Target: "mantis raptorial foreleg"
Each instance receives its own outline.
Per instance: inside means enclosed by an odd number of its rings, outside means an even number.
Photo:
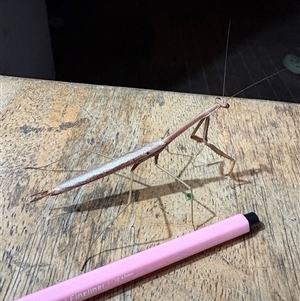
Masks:
[[[232,172],[235,165],[235,160],[230,156],[212,144],[208,142],[208,130],[210,121],[210,117],[208,115],[208,117],[204,119],[199,121],[199,122],[192,133],[190,137],[192,139],[200,143],[204,143],[207,146],[213,151],[217,154],[231,161],[231,166],[228,173],[225,175],[230,175]],[[199,128],[204,121],[204,127],[203,138],[199,137],[200,136],[195,135]]]

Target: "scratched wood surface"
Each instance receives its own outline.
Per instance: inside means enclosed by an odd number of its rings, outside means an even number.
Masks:
[[[127,202],[129,186],[129,169],[56,197],[49,197],[30,204],[31,194],[47,189],[78,172],[88,170],[108,160],[105,156],[116,157],[163,136],[167,130],[172,132],[214,103],[214,96],[207,96],[123,88],[1,77],[1,264],[1,300],[12,300],[80,274],[80,269],[87,256],[99,253],[87,263],[86,272],[193,230],[191,223],[190,203],[186,201],[184,187],[156,168],[151,160],[140,165],[135,173],[133,203],[111,226],[107,225]],[[209,136],[211,141],[237,160],[232,179],[223,176],[230,163],[189,139],[190,130],[173,142],[168,151],[161,154],[160,163],[193,187],[196,202],[194,218],[198,226],[205,226],[238,213],[256,212],[264,225],[250,234],[204,252],[98,296],[94,300],[296,300],[299,296],[300,247],[299,208],[300,185],[299,180],[299,148],[300,108],[297,104],[241,99],[229,99],[231,107],[227,110],[221,108],[212,118]],[[51,163],[46,170],[25,168],[43,166]]]

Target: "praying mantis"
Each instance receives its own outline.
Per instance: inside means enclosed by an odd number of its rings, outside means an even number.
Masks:
[[[231,162],[230,168],[227,174],[231,175],[235,165],[235,159],[212,144],[208,142],[208,132],[210,121],[210,116],[216,112],[220,108],[229,108],[229,104],[223,101],[221,98],[217,97],[213,105],[199,114],[187,123],[168,136],[154,141],[140,148],[134,150],[118,158],[114,159],[109,162],[105,163],[94,169],[71,178],[57,185],[49,190],[39,192],[33,195],[31,202],[35,202],[45,197],[59,195],[76,188],[105,177],[127,167],[132,166],[130,172],[130,186],[127,205],[117,214],[114,220],[123,212],[131,202],[132,193],[133,173],[136,168],[143,162],[153,157],[155,165],[161,170],[180,183],[188,190],[191,196],[191,210],[191,221],[194,229],[196,229],[194,218],[194,200],[192,187],[171,173],[158,163],[160,153],[167,148],[170,143],[198,122],[190,137],[198,143],[202,143],[210,148],[212,151]],[[224,75],[223,88],[223,96],[225,89],[225,85],[227,61],[227,56],[229,37],[230,24],[229,24],[227,40]],[[285,68],[253,84],[231,96],[233,97],[255,85],[285,70]],[[203,136],[201,137],[196,135],[200,127],[204,122]],[[113,221],[108,224],[114,223]]]
[[[193,196],[192,188],[182,180],[171,173],[159,164],[158,163],[159,154],[175,139],[191,127],[198,122],[190,137],[192,139],[199,143],[203,143],[216,153],[221,156],[231,161],[231,166],[228,175],[230,175],[235,165],[235,160],[230,156],[212,144],[208,142],[208,131],[210,120],[210,116],[220,108],[229,108],[229,104],[223,101],[221,98],[217,97],[214,104],[209,108],[203,111],[190,121],[171,134],[164,138],[161,138],[111,161],[103,164],[93,170],[80,174],[59,184],[50,190],[39,192],[33,195],[32,203],[48,196],[53,196],[58,195],[97,180],[114,173],[129,166],[132,166],[130,174],[130,188],[127,206],[117,215],[119,216],[131,202],[133,175],[133,171],[137,168],[139,164],[153,157],[156,166],[182,184],[189,190],[191,197],[191,206],[192,224],[195,230],[196,229],[194,221]],[[204,130],[202,138],[196,135],[196,134],[203,122],[204,124]]]
[[[158,163],[158,159],[161,152],[175,139],[198,122],[190,137],[198,143],[203,143],[211,149],[215,153],[227,159],[231,162],[231,166],[228,175],[232,173],[236,160],[212,144],[208,142],[208,131],[210,120],[210,116],[220,108],[229,108],[229,104],[225,102],[220,98],[216,96],[215,103],[211,107],[198,114],[196,117],[165,138],[161,138],[111,161],[103,164],[97,168],[76,176],[59,184],[50,190],[42,191],[34,194],[31,202],[37,201],[47,196],[53,196],[61,194],[107,176],[127,167],[132,166],[130,173],[130,187],[127,205],[117,214],[116,218],[124,211],[131,202],[133,177],[133,171],[137,168],[139,164],[153,157],[155,165],[161,170],[185,186],[187,190],[189,190],[191,198],[191,217],[193,228],[196,229],[194,221],[194,207],[192,187],[179,178],[172,174]],[[203,138],[196,135],[197,131],[204,122]],[[230,20],[227,39],[226,56],[225,62],[228,61],[227,60],[229,36],[230,25],[231,21]],[[225,80],[226,70],[226,62],[225,65],[224,78]],[[224,96],[225,83],[224,79],[223,92]]]
[[[124,212],[131,202],[132,194],[133,173],[141,163],[153,157],[155,165],[161,170],[180,183],[188,190],[191,196],[190,208],[191,216],[191,222],[194,229],[196,229],[194,218],[194,200],[192,187],[179,178],[172,174],[158,163],[159,156],[168,146],[174,140],[197,123],[197,124],[190,137],[192,139],[198,143],[202,143],[210,148],[213,152],[230,161],[231,165],[227,174],[231,175],[235,165],[235,159],[221,150],[219,148],[208,142],[208,133],[210,121],[210,116],[221,108],[229,109],[229,104],[223,101],[221,98],[217,97],[213,105],[200,113],[187,123],[168,136],[154,141],[140,148],[134,150],[118,158],[114,159],[109,162],[105,163],[94,169],[69,179],[57,185],[51,189],[34,194],[31,202],[35,202],[45,197],[59,195],[107,176],[125,168],[131,166],[130,175],[130,186],[127,205],[123,208],[107,226],[111,224]],[[269,78],[284,70],[271,75],[240,91],[232,96],[232,97],[253,86],[260,82]],[[203,134],[201,138],[196,134],[203,123],[204,125]],[[225,84],[226,63],[225,64],[223,88],[223,94],[224,96]],[[86,264],[91,257],[88,257],[85,261],[81,270],[83,270]],[[226,49],[226,58],[227,56],[228,46]],[[102,232],[96,237],[98,237],[104,232]]]

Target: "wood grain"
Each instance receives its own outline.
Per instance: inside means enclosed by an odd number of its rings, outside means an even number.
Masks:
[[[163,136],[166,131],[174,131],[214,102],[214,96],[208,96],[112,87],[1,77],[1,239],[1,300],[12,300],[80,274],[80,269],[87,256],[99,253],[87,265],[87,271],[132,254],[193,230],[191,223],[190,204],[185,200],[184,187],[156,168],[151,160],[140,165],[136,170],[133,194],[135,201],[110,227],[106,226],[127,202],[129,186],[129,169],[56,197],[49,197],[32,204],[30,195],[53,186],[80,171],[91,169],[108,160],[105,156],[116,157]],[[300,106],[295,104],[234,98],[227,101],[232,105],[229,110],[221,109],[213,116],[209,133],[210,141],[237,160],[233,179],[223,177],[230,163],[216,155],[210,149],[197,146],[189,137],[190,131],[175,140],[160,158],[160,163],[193,187],[196,200],[195,220],[199,226],[205,226],[238,213],[256,212],[264,225],[262,229],[207,251],[96,297],[92,300],[297,300],[300,294],[299,281],[300,259],[299,200],[300,196],[299,169],[299,150]],[[25,169],[50,164],[47,170]]]

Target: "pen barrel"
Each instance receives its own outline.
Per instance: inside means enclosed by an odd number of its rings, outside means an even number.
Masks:
[[[251,222],[247,216],[254,215],[258,219],[254,212],[246,215],[239,214],[205,227],[175,239],[166,242],[162,244],[140,252],[107,265],[57,284],[22,298],[18,301],[36,300],[51,301],[57,300],[68,301],[77,301],[84,300],[135,279],[200,252],[249,232],[251,227]]]

